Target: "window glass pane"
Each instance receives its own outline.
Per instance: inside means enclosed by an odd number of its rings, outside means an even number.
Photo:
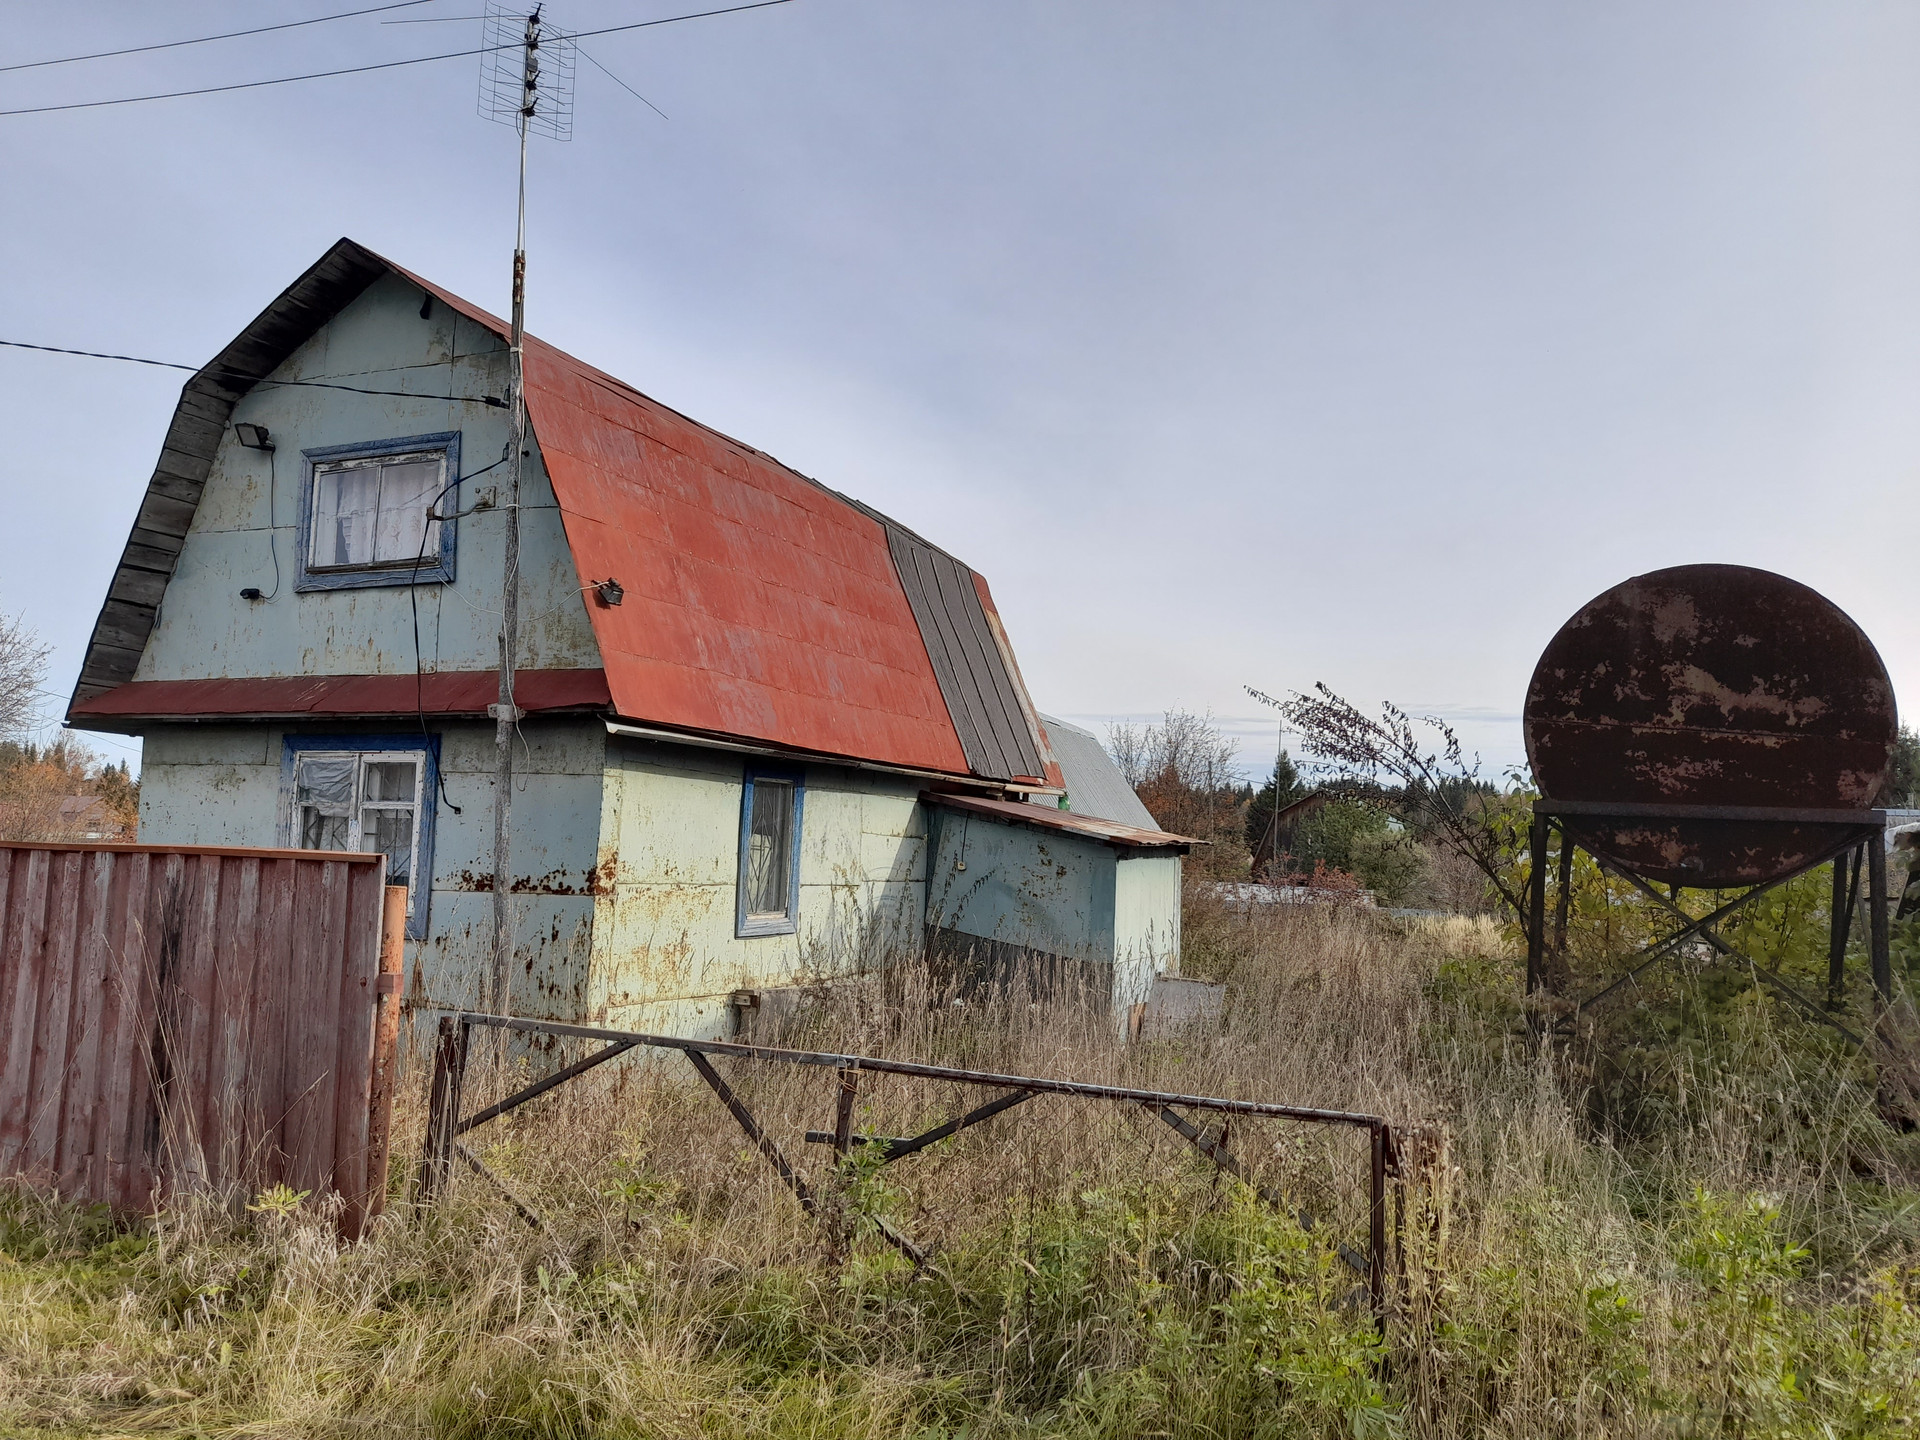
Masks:
[[[754,917],[789,914],[793,788],[788,782],[756,778],[752,784],[752,800],[747,847],[747,912]]]
[[[411,807],[368,808],[362,812],[360,849],[366,853],[384,853],[388,856],[387,873],[389,883],[410,883],[414,832],[414,813]]]
[[[350,827],[351,823],[356,757],[349,755],[309,755],[299,757],[296,772],[296,813],[299,848],[331,850],[352,850]]]
[[[416,788],[417,762],[411,759],[398,760],[369,760],[364,768],[365,786],[363,797],[364,801],[400,801],[411,805],[415,799]]]
[[[378,510],[380,468],[359,466],[350,468],[318,470],[315,474],[311,541],[309,563],[320,568],[368,564],[374,559],[374,528]]]
[[[412,562],[424,556],[437,557],[440,540],[440,522],[427,519],[443,484],[444,457],[415,455],[392,460],[361,461],[318,467],[315,471],[309,565],[320,569]]]
[[[388,879],[390,883],[410,883],[415,830],[415,792],[419,762],[414,758],[390,759],[369,757],[363,758],[361,775],[360,850],[369,853],[385,853],[388,857]]]
[[[381,561],[414,561],[422,556],[424,528],[426,555],[437,556],[439,521],[429,522],[426,517],[440,487],[441,464],[436,460],[413,460],[381,467],[379,512],[374,545],[374,559]]]

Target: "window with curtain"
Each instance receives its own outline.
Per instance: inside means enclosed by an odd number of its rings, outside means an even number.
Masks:
[[[321,463],[314,466],[311,520],[307,564],[310,571],[343,570],[438,561],[441,522],[428,514],[446,481],[444,452],[435,452]]]
[[[798,870],[802,784],[798,775],[784,772],[748,771],[743,792],[739,863],[737,933],[742,936],[793,933],[797,923]]]
[[[305,449],[295,588],[302,591],[451,583],[454,578],[457,520],[460,509],[460,432],[447,432]]]

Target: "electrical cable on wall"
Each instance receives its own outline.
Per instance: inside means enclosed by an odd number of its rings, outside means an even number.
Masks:
[[[276,598],[281,585],[281,573],[277,556],[277,517],[276,506],[277,484],[277,471],[276,450],[269,449],[270,482],[269,489],[269,541],[275,579],[273,591],[263,598],[268,602]]]
[[[409,573],[408,590],[412,621],[417,721],[433,772],[438,798],[457,816],[464,811],[447,796],[438,757],[431,745],[424,712],[422,653],[420,638],[417,599],[418,574],[423,564],[429,526],[423,523],[421,540],[414,565]],[[434,513],[441,499],[466,481],[476,478],[506,462],[507,455],[485,467],[458,477],[442,488],[428,505],[426,514],[429,521],[444,521],[468,512],[457,511],[453,517],[443,517]]]

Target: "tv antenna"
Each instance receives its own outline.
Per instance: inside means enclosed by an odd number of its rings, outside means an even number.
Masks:
[[[493,893],[493,1003],[499,1015],[510,1015],[510,984],[513,953],[510,859],[510,814],[513,774],[513,740],[521,714],[514,701],[522,463],[527,439],[527,414],[524,391],[524,316],[527,158],[530,133],[561,141],[571,139],[575,51],[574,37],[547,24],[542,3],[526,13],[489,1],[485,11],[478,111],[481,116],[514,126],[519,136],[516,240],[513,258],[509,374],[511,440],[506,505],[498,704],[488,707],[496,720],[497,753]]]

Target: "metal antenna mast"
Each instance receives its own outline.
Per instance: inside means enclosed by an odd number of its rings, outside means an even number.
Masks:
[[[527,143],[531,131],[562,141],[570,138],[574,50],[571,36],[545,26],[540,5],[525,15],[490,4],[486,14],[479,109],[482,116],[514,124],[518,137],[518,205],[513,263],[509,371],[511,415],[510,464],[503,515],[505,522],[501,628],[499,634],[500,681],[497,705],[489,707],[496,720],[496,766],[494,861],[492,896],[493,940],[492,1009],[508,1016],[513,952],[510,856],[510,820],[513,774],[513,743],[520,714],[514,700],[514,668],[517,650],[521,480],[527,437],[527,414],[524,390],[524,321]]]

